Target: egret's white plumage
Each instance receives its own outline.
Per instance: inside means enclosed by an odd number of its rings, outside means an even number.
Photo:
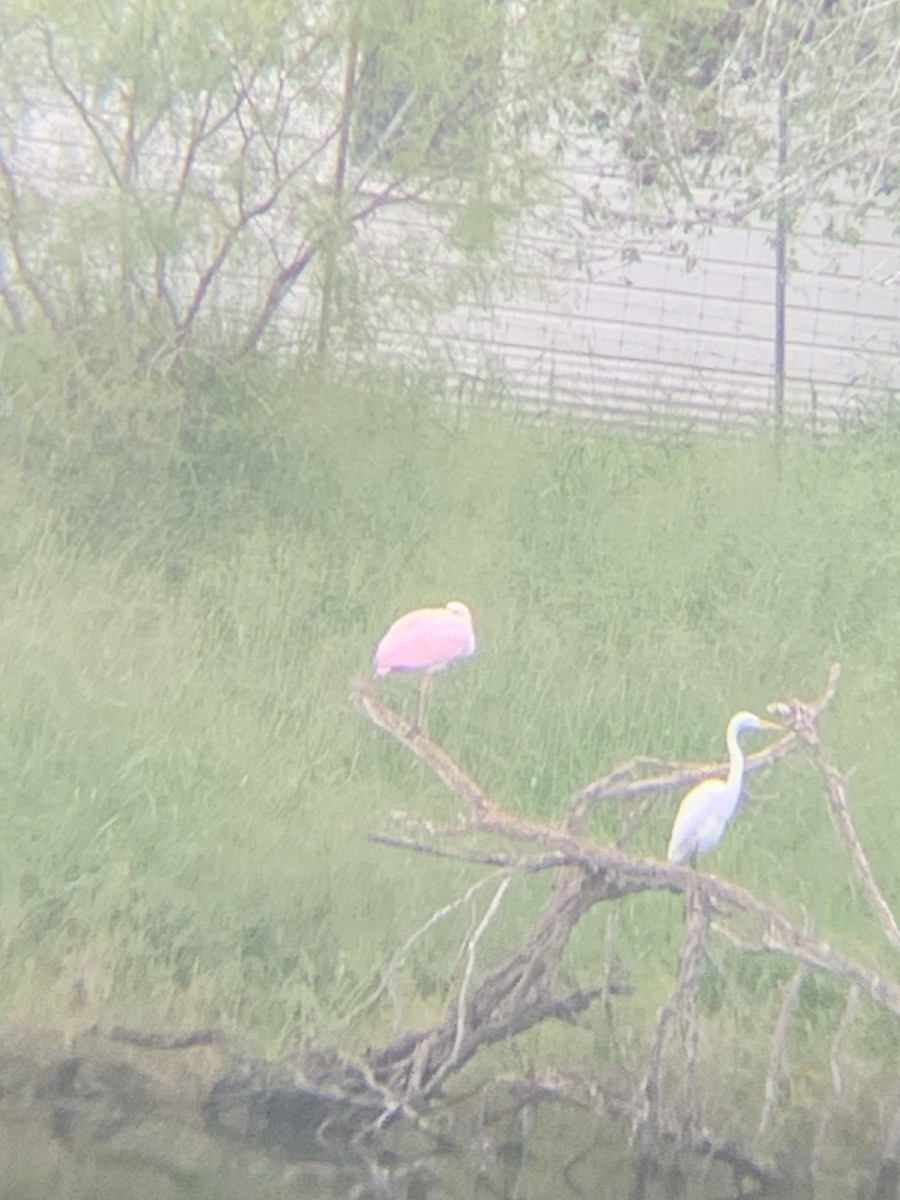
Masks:
[[[749,712],[741,711],[731,718],[726,731],[726,744],[729,755],[729,771],[726,780],[716,779],[704,780],[687,793],[680,805],[673,827],[667,853],[668,861],[678,863],[688,861],[695,863],[698,855],[715,847],[720,840],[727,824],[734,814],[740,799],[744,770],[744,758],[738,742],[738,735],[747,730],[776,729],[780,727]]]

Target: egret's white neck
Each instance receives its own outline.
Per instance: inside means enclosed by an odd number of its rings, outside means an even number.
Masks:
[[[744,756],[738,741],[738,730],[733,723],[729,723],[726,733],[726,744],[729,756],[729,771],[727,781],[728,786],[736,789],[740,789],[744,768]]]

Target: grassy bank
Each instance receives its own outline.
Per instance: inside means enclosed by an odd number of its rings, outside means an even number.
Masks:
[[[384,380],[340,389],[301,372],[196,373],[174,383],[139,380],[123,366],[33,344],[6,355],[0,486],[0,781],[6,819],[0,854],[1,997],[6,1008],[80,1025],[90,1019],[224,1025],[268,1050],[305,1037],[373,1042],[440,1010],[468,910],[425,937],[381,1002],[365,1005],[392,954],[431,914],[479,876],[470,868],[409,858],[366,842],[395,808],[452,821],[455,804],[423,769],[364,723],[347,702],[348,680],[367,667],[378,635],[405,608],[459,597],[475,611],[481,651],[435,683],[430,728],[467,769],[510,809],[553,820],[569,792],[636,752],[694,759],[720,755],[725,723],[734,710],[818,691],[834,658],[845,674],[826,732],[838,762],[853,769],[853,812],[889,899],[900,906],[894,855],[900,824],[892,783],[900,772],[900,625],[895,616],[900,580],[900,440],[858,432],[824,446],[788,440],[780,467],[767,440],[719,443],[688,437],[632,440],[583,427],[540,429],[503,414],[435,408],[425,391]],[[791,761],[751,783],[749,801],[708,866],[797,915],[809,911],[821,935],[877,964],[887,958],[837,845],[809,768]],[[564,1058],[638,1047],[676,966],[681,921],[678,901],[637,897],[621,906],[613,949],[636,994],[575,1032],[547,1027],[534,1044]],[[709,1004],[724,1029],[743,1010],[770,1019],[780,967],[736,962],[711,988]],[[603,971],[607,915],[595,910],[578,931],[567,966],[586,983]],[[523,929],[547,882],[514,884],[489,944],[496,950]],[[634,848],[662,856],[677,796],[652,815]],[[808,1028],[839,1015],[841,998],[824,984],[808,998]],[[409,680],[386,680],[385,692],[411,707]],[[594,815],[598,838],[617,829],[617,812]],[[812,1070],[826,1069],[810,1033]]]

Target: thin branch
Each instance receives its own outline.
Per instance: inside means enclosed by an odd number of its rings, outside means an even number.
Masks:
[[[466,1002],[464,1035],[461,1040],[459,1012],[429,1031],[404,1036],[372,1057],[374,1075],[405,1103],[414,1104],[434,1094],[434,1088],[478,1050],[555,1013],[562,1002],[552,993],[556,970],[571,933],[581,916],[594,905],[648,890],[686,894],[687,917],[678,991],[658,1018],[656,1058],[647,1073],[645,1117],[659,1124],[663,1065],[672,1023],[680,1014],[689,1061],[696,1060],[696,993],[704,961],[706,933],[712,914],[740,914],[755,927],[748,949],[789,955],[800,968],[823,971],[846,979],[880,1006],[900,1017],[900,986],[801,929],[743,888],[684,866],[632,856],[616,846],[603,846],[564,827],[553,827],[508,814],[438,745],[414,730],[407,720],[384,704],[369,681],[361,677],[353,682],[352,697],[360,712],[430,767],[467,809],[468,824],[461,830],[426,832],[437,838],[453,835],[500,837],[541,848],[538,854],[509,855],[492,850],[435,847],[422,839],[377,838],[400,848],[523,872],[557,868],[559,875],[532,932],[476,988]],[[834,665],[823,695],[801,707],[810,716],[824,711],[835,692],[840,670]],[[606,777],[621,795],[649,781],[632,779],[633,762]],[[760,757],[780,757],[803,743],[794,729]],[[771,705],[782,717],[790,714],[800,701]],[[691,1079],[684,1080],[690,1126]],[[682,779],[678,767],[660,780]],[[713,928],[733,937],[719,922]],[[596,994],[620,990],[597,988]]]
[[[765,1081],[764,1096],[756,1138],[762,1138],[777,1103],[781,1081],[785,1072],[785,1063],[789,1030],[803,984],[808,974],[808,967],[801,962],[797,967],[792,977],[785,985],[782,992],[782,999],[773,1034],[768,1068]]]
[[[814,1176],[817,1175],[825,1149],[828,1134],[835,1111],[837,1101],[843,1096],[843,1082],[841,1066],[844,1054],[845,1044],[857,1010],[860,996],[859,988],[854,984],[848,990],[844,1011],[833,1040],[830,1055],[832,1086],[828,1101],[823,1107],[812,1155],[811,1169]]]
[[[555,853],[525,858],[502,852],[491,853],[469,850],[454,851],[419,841],[390,835],[372,833],[367,836],[370,841],[411,852],[482,866],[491,866],[529,874],[569,866],[576,865],[572,858],[562,853]]]
[[[851,818],[848,805],[846,781],[831,762],[820,740],[812,714],[798,701],[791,706],[790,720],[797,735],[803,742],[822,780],[835,830],[847,849],[855,872],[861,883],[873,912],[894,949],[900,950],[900,929],[892,911],[878,885]]]
[[[675,1105],[671,1114],[666,1111],[664,1084],[664,1073],[673,1026],[677,1020],[680,1027],[683,1047],[682,1095],[677,1109],[680,1119],[679,1137],[684,1142],[693,1138],[695,1121],[694,1102],[694,1082],[699,1044],[699,1025],[697,1009],[697,995],[706,957],[706,948],[710,919],[710,905],[702,887],[693,878],[685,891],[685,910],[678,980],[674,991],[657,1012],[654,1037],[647,1070],[641,1089],[643,1104],[636,1134],[643,1146],[654,1142],[674,1124]]]
[[[324,361],[330,332],[331,310],[335,287],[337,263],[337,248],[335,239],[340,237],[342,231],[340,227],[344,220],[344,195],[350,146],[351,119],[355,104],[357,84],[356,80],[359,54],[358,31],[358,12],[354,9],[351,13],[341,104],[340,132],[336,149],[331,195],[335,223],[338,227],[329,241],[322,285],[316,351],[318,357]]]
[[[579,831],[588,808],[593,804],[606,799],[629,799],[661,791],[686,788],[706,779],[727,773],[728,763],[711,764],[679,763],[645,757],[637,757],[579,789],[569,799],[566,827],[575,832]],[[796,750],[800,734],[793,730],[763,750],[746,756],[745,770],[751,772],[779,761]],[[833,664],[826,687],[820,696],[803,706],[813,723],[825,711],[834,696],[840,673],[839,664]],[[779,712],[786,719],[792,710],[791,705],[798,702],[779,702],[769,706],[769,711]],[[663,774],[641,778],[634,778],[644,766],[664,770]]]
[[[55,38],[49,27],[41,26],[47,61],[51,74],[63,93],[67,98],[98,149],[113,180],[120,190],[124,190],[126,184],[100,131],[100,124],[89,111],[88,106],[84,98],[78,95],[66,79],[57,63],[55,52]]]
[[[449,789],[469,806],[475,819],[485,817],[496,810],[488,796],[471,777],[464,772],[442,748],[414,728],[412,724],[382,702],[364,677],[360,676],[353,681],[351,698],[358,709],[374,724],[392,736],[418,757],[427,763]]]
[[[39,306],[52,329],[58,330],[61,323],[50,299],[37,275],[29,266],[22,245],[17,226],[17,219],[20,213],[21,202],[16,184],[15,175],[4,156],[0,153],[0,171],[9,196],[9,208],[6,221],[7,236],[18,275]]]
[[[484,877],[471,886],[462,896],[444,906],[436,912],[408,938],[404,944],[394,955],[384,972],[378,985],[370,995],[348,1014],[345,1020],[347,1024],[372,1006],[389,986],[392,976],[403,964],[413,946],[433,927],[472,899],[477,892],[495,879],[497,875],[490,875]]]
[[[477,946],[495,915],[513,877],[510,873],[501,881],[480,923],[467,942],[466,950],[467,962],[456,1005],[456,1032],[451,1052],[442,1065],[432,1078],[430,1085],[432,1089],[437,1089],[442,1079],[454,1069],[459,1061],[466,1032],[466,1010],[470,986],[474,974]]]
[[[276,201],[278,194],[272,194],[264,201],[252,209],[242,212],[237,222],[229,228],[219,248],[199,279],[186,314],[177,326],[176,334],[179,340],[183,340],[189,331],[203,302],[208,290],[244,229],[254,220],[269,211]]]
[[[243,352],[249,352],[256,348],[260,339],[268,326],[274,314],[296,280],[305,270],[317,252],[318,246],[314,244],[307,244],[288,265],[280,270],[271,284],[261,309],[243,343]]]

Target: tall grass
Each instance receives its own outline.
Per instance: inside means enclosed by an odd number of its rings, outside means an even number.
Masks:
[[[854,771],[851,795],[861,834],[890,900],[900,904],[894,860],[900,825],[893,784],[900,773],[900,625],[895,614],[900,581],[900,440],[860,432],[826,444],[789,439],[778,460],[768,440],[634,439],[585,426],[544,428],[499,411],[455,411],[419,387],[384,378],[339,388],[301,370],[194,371],[160,382],[75,348],[15,345],[3,361],[9,409],[0,419],[0,791],[5,817],[0,853],[1,994],[5,1007],[79,1025],[90,1018],[224,1024],[247,1041],[271,1047],[312,1037],[372,1041],[434,1015],[444,1002],[468,908],[421,940],[378,1003],[366,1004],[394,951],[439,908],[479,878],[475,869],[405,856],[366,841],[397,810],[453,822],[456,805],[424,768],[368,727],[347,702],[348,680],[367,666],[377,637],[403,609],[458,597],[475,611],[480,653],[435,681],[430,729],[505,806],[552,822],[571,791],[635,752],[693,759],[721,756],[725,722],[735,710],[818,689],[835,657],[845,670],[826,734],[838,761]],[[748,801],[709,864],[796,915],[810,914],[820,934],[883,966],[888,961],[835,841],[811,772],[798,760],[751,780]],[[586,983],[602,973],[607,944],[636,993],[582,1031],[542,1030],[534,1046],[573,1058],[640,1042],[676,967],[681,913],[674,899],[638,896],[622,904],[610,943],[606,912],[591,912],[574,939],[566,968]],[[780,968],[739,963],[710,982],[709,1010],[726,1014],[738,1003],[770,1016]],[[515,883],[484,950],[496,953],[525,926],[548,882]],[[634,848],[662,856],[677,796],[659,803]],[[382,686],[399,705],[413,706],[411,681],[387,679]],[[596,812],[591,833],[612,837],[619,812]],[[831,1020],[840,1002],[824,990],[816,1002]]]

